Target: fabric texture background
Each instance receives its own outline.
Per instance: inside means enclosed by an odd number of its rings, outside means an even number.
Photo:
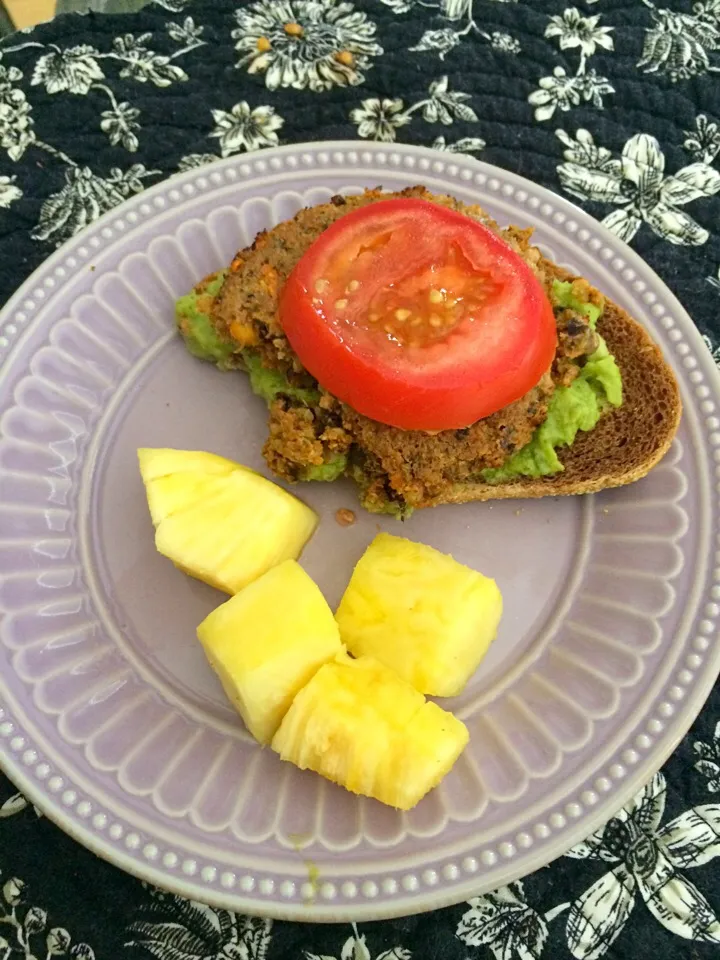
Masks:
[[[56,7],[57,14],[62,14],[76,12],[85,13],[91,10],[97,12],[116,14],[129,13],[135,13],[147,5],[151,0],[58,0]]]
[[[102,213],[162,178],[221,156],[306,140],[365,138],[416,143],[473,155],[522,175],[576,201],[634,247],[681,299],[720,360],[720,0],[528,0],[258,0],[152,0],[138,13],[142,0],[61,0],[60,9],[117,11],[61,16],[50,24],[8,37],[0,47],[0,296],[5,300],[51,251]],[[89,854],[45,819],[0,775],[0,960],[35,957],[261,960],[407,960],[411,958],[555,960],[632,957],[636,960],[697,960],[720,957],[720,701],[716,688],[698,720],[661,773],[602,830],[555,863],[509,887],[433,914],[377,924],[328,927],[263,921],[204,907],[149,888]],[[287,21],[302,26],[303,57],[284,30]],[[257,41],[270,33],[276,39],[269,54]]]

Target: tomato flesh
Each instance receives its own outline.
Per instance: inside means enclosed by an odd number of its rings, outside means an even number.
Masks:
[[[540,283],[528,264],[492,231],[468,217],[425,200],[393,199],[370,204],[343,216],[320,235],[292,271],[281,294],[280,318],[285,334],[302,364],[328,392],[371,419],[407,430],[439,430],[463,428],[499,410],[526,394],[550,367],[558,344],[553,309]]]

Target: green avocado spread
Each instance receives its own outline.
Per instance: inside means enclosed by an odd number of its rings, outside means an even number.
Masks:
[[[292,385],[281,371],[267,369],[254,351],[245,349],[242,353],[243,361],[248,372],[252,391],[269,405],[281,395],[311,408],[320,401],[320,392],[311,388],[305,388]],[[337,479],[343,474],[347,464],[347,455],[337,454],[323,464],[304,466],[297,479],[304,482],[331,482]]]
[[[220,271],[176,302],[176,322],[188,350],[194,357],[217,364],[222,370],[236,365],[230,361],[238,355],[232,343],[219,336],[211,321],[212,300],[218,295],[228,271]],[[316,405],[320,398],[319,390],[292,385],[281,371],[264,367],[257,353],[249,348],[238,352],[248,373],[251,389],[269,405],[281,395],[308,406]],[[328,482],[334,481],[344,473],[347,463],[347,455],[337,454],[325,463],[305,467],[299,479],[303,481],[315,481]]]
[[[557,449],[572,444],[579,430],[590,431],[595,427],[604,411],[609,407],[619,407],[622,403],[622,381],[620,371],[603,338],[598,335],[599,344],[595,352],[588,357],[578,376],[569,386],[556,389],[550,401],[547,418],[536,430],[530,442],[518,451],[502,467],[483,471],[482,479],[490,483],[506,482],[520,476],[539,477],[555,474],[564,469],[557,455]],[[554,281],[553,296],[556,306],[584,313],[594,329],[601,312],[600,308],[594,304],[582,302],[572,295],[570,282]]]
[[[222,368],[226,368],[234,352],[233,343],[220,337],[212,324],[210,311],[213,299],[218,295],[228,271],[220,271],[207,280],[204,284],[199,284],[188,294],[178,299],[175,309],[176,322],[188,350],[195,357],[215,363]]]
[[[620,371],[604,340],[598,335],[599,345],[593,354],[588,357],[579,374],[569,386],[556,388],[549,404],[547,418],[536,430],[530,442],[514,454],[502,467],[483,471],[482,478],[487,483],[501,483],[520,477],[541,477],[561,472],[563,468],[556,451],[573,443],[578,431],[592,431],[607,407],[619,407],[622,403],[622,383]],[[191,354],[225,369],[238,364],[231,361],[239,356],[232,343],[219,336],[211,321],[210,308],[225,279],[226,271],[221,271],[176,302],[177,325]],[[248,372],[252,390],[269,405],[280,395],[308,406],[315,406],[321,397],[316,389],[292,385],[281,371],[266,369],[255,351],[245,349],[239,353]],[[555,307],[581,312],[594,328],[601,314],[601,307],[581,300],[573,293],[571,282],[554,281],[552,294]],[[338,454],[324,464],[305,467],[299,480],[332,482],[347,470],[347,455]]]
[[[292,385],[281,370],[271,370],[263,366],[260,358],[254,351],[246,349],[242,351],[243,361],[249,375],[251,387],[254,393],[263,399],[269,405],[280,395],[284,396],[308,406],[312,406],[318,403],[320,399],[320,392],[314,389],[298,387]]]
[[[299,479],[303,481],[331,482],[342,476],[345,471],[348,459],[346,454],[335,454],[331,459],[320,465],[309,466],[304,468]]]

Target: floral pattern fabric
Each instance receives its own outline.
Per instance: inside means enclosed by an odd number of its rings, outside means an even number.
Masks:
[[[50,252],[105,212],[164,177],[232,155],[305,140],[348,139],[421,143],[441,151],[466,153],[522,174],[577,202],[637,251],[676,292],[696,321],[716,362],[720,353],[720,0],[180,0],[149,0],[141,13],[71,15],[0,43],[0,294],[4,300]],[[183,960],[423,960],[619,960],[720,960],[720,695],[715,688],[697,722],[660,773],[602,827],[556,862],[518,882],[433,914],[374,924],[318,927],[239,916],[153,890],[99,860],[61,833],[0,776],[0,960],[41,957]],[[140,0],[121,0],[135,10]]]

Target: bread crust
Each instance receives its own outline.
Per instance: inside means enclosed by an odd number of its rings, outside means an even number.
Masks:
[[[658,346],[643,327],[618,305],[606,298],[604,311],[597,326],[621,370],[624,394],[622,406],[604,416],[591,432],[578,432],[573,445],[557,450],[564,472],[543,478],[522,477],[504,484],[465,483],[429,502],[423,506],[504,499],[533,499],[543,497],[588,494],[632,483],[645,477],[660,461],[669,450],[681,420],[682,404],[679,387],[674,374]],[[576,275],[543,258],[543,267],[549,274],[562,281],[576,279]]]

